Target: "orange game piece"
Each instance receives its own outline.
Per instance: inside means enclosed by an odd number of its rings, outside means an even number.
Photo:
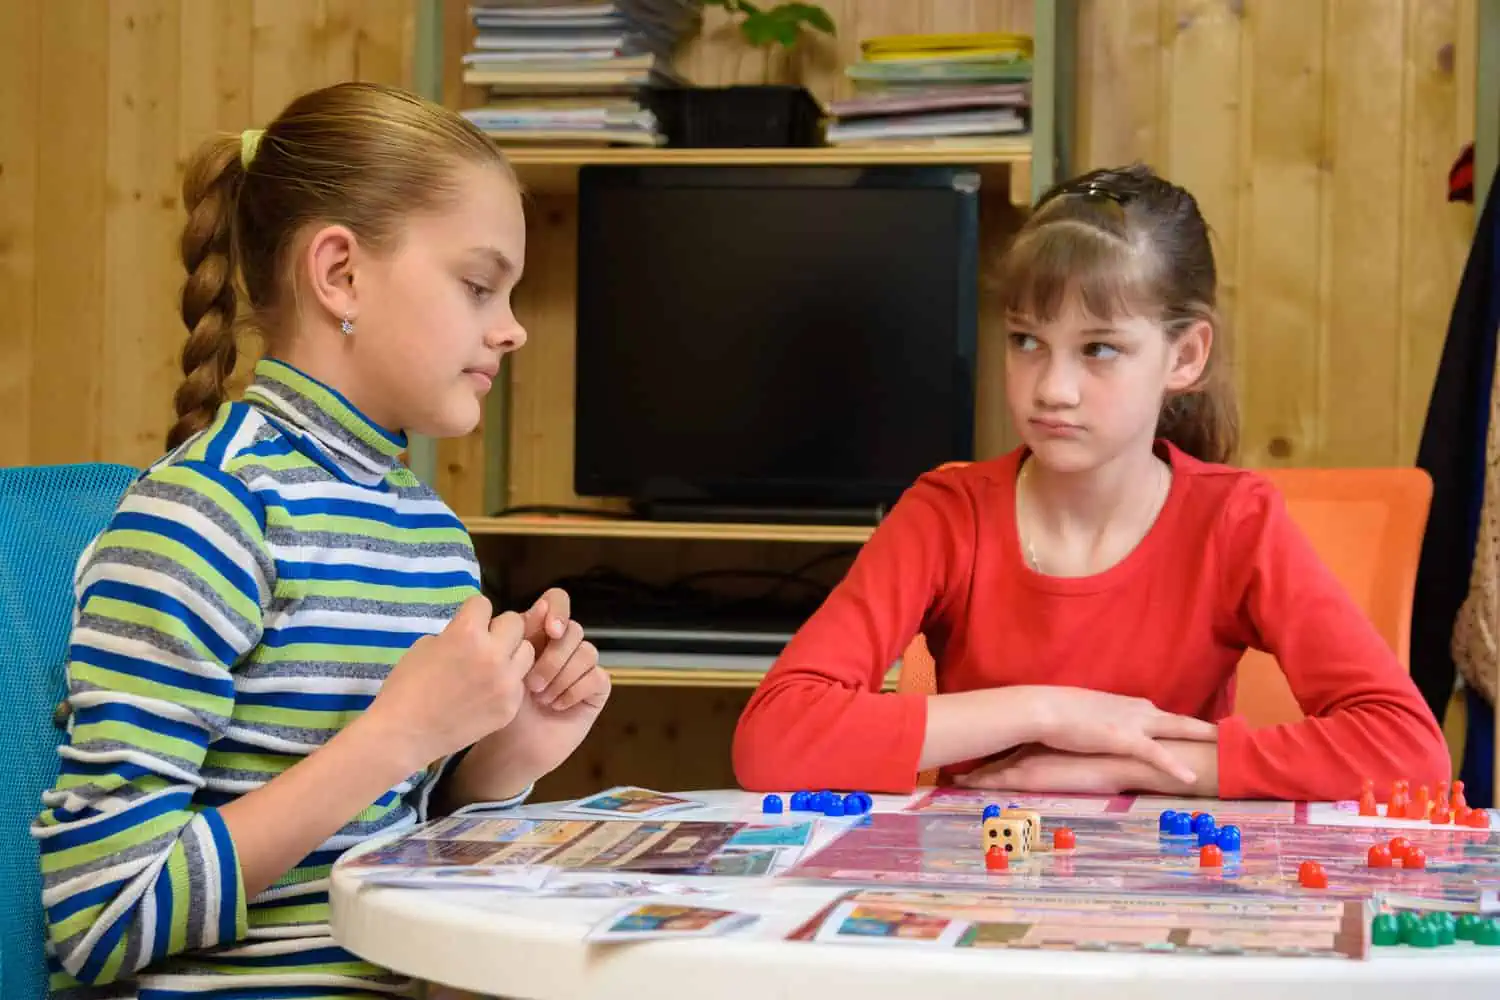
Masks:
[[[1393,866],[1393,859],[1391,849],[1386,845],[1377,843],[1369,848],[1367,864],[1371,868],[1389,868]]]
[[[1465,805],[1461,808],[1454,807],[1453,816],[1453,824],[1459,826],[1466,826],[1470,825],[1471,818],[1474,811]]]
[[[1426,855],[1424,850],[1418,846],[1412,846],[1402,858],[1402,867],[1405,869],[1424,869],[1426,866]]]
[[[1466,818],[1464,825],[1471,828],[1480,829],[1487,829],[1491,826],[1488,812],[1484,809],[1469,810],[1469,814]]]
[[[1299,867],[1298,878],[1302,887],[1312,889],[1320,889],[1327,888],[1328,884],[1326,873],[1320,864],[1314,861],[1303,861]]]
[[[1429,788],[1425,785],[1419,785],[1415,798],[1411,802],[1408,808],[1408,818],[1426,820],[1433,806],[1429,796]]]
[[[1412,847],[1410,842],[1405,836],[1395,836],[1389,842],[1389,848],[1393,859],[1401,860]]]
[[[1003,871],[1008,869],[1008,854],[999,844],[988,847],[985,856],[985,863],[988,871]]]
[[[1367,778],[1363,782],[1359,802],[1359,816],[1379,816],[1377,801],[1375,797],[1372,780]]]
[[[1452,790],[1450,798],[1450,807],[1455,816],[1461,813],[1467,813],[1468,807],[1464,794],[1464,782],[1461,780],[1455,780],[1452,784]]]
[[[1067,850],[1076,848],[1076,837],[1074,831],[1067,827],[1063,826],[1055,829],[1053,835],[1053,850]]]
[[[1439,825],[1445,825],[1449,823],[1452,818],[1447,801],[1440,798],[1434,806],[1430,819],[1431,823]]]
[[[1211,868],[1222,867],[1223,863],[1222,849],[1215,844],[1207,844],[1200,847],[1200,867]]]

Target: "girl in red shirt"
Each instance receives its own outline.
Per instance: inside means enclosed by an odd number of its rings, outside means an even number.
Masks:
[[[1357,797],[1364,779],[1434,785],[1449,776],[1449,756],[1437,722],[1392,651],[1310,547],[1266,478],[1226,464],[1238,444],[1235,399],[1219,346],[1215,264],[1205,223],[1191,194],[1138,166],[1087,173],[1045,195],[1001,262],[999,286],[1007,321],[1006,392],[1021,447],[996,459],[932,471],[913,484],[864,546],[848,574],[784,650],[741,716],[733,745],[737,777],[748,789],[838,788],[896,792],[913,788],[919,772],[938,767],[961,784],[1014,790],[1323,800]],[[1306,718],[1253,730],[1230,712],[1233,671],[1248,646],[1275,655]],[[887,668],[920,632],[937,662],[937,695],[881,692]]]

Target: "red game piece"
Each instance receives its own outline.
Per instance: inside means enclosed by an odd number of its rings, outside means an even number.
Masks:
[[[1074,831],[1067,827],[1063,826],[1055,829],[1053,835],[1053,846],[1054,850],[1066,850],[1076,848],[1076,837]]]
[[[1373,788],[1373,781],[1367,778],[1363,782],[1359,802],[1359,816],[1379,816],[1378,807]]]
[[[1452,784],[1452,789],[1450,797],[1450,808],[1455,817],[1455,822],[1462,822],[1461,816],[1466,816],[1469,810],[1464,793],[1464,782],[1456,779]]]
[[[1433,806],[1429,796],[1429,788],[1425,785],[1419,785],[1416,795],[1408,807],[1408,818],[1426,820]]]
[[[1403,836],[1396,836],[1391,839],[1389,843],[1390,852],[1393,858],[1398,860],[1404,857],[1406,853],[1410,850],[1412,846],[1409,840]]]
[[[1207,844],[1200,847],[1200,867],[1211,867],[1215,868],[1222,867],[1223,863],[1222,849],[1215,844]]]
[[[1412,846],[1402,858],[1402,867],[1406,869],[1424,869],[1426,866],[1426,855],[1424,850],[1418,846]]]
[[[1464,825],[1471,828],[1482,829],[1489,829],[1490,823],[1488,812],[1484,809],[1469,810],[1469,814],[1466,818]]]
[[[1368,858],[1368,868],[1390,868],[1393,864],[1392,852],[1389,847],[1383,844],[1376,844],[1369,847]]]
[[[1430,819],[1431,823],[1439,825],[1445,825],[1449,823],[1452,818],[1447,801],[1440,798],[1434,806]]]
[[[1453,824],[1459,826],[1468,826],[1474,811],[1465,805],[1464,807],[1460,808],[1455,807],[1453,813]]]
[[[1302,888],[1317,889],[1327,888],[1328,884],[1326,873],[1320,864],[1314,861],[1303,861],[1299,867],[1298,877]]]
[[[1000,845],[992,845],[987,850],[985,856],[985,862],[987,870],[994,871],[1008,870],[1008,854]]]

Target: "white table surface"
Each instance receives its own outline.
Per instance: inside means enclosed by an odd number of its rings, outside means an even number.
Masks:
[[[836,896],[854,886],[755,878],[654,878],[733,892],[729,897],[690,896],[691,900],[758,912],[762,918],[751,931],[720,938],[599,944],[583,940],[590,927],[631,900],[524,897],[476,890],[395,889],[361,885],[356,874],[336,867],[331,880],[334,937],[343,947],[365,959],[407,976],[482,994],[539,1000],[687,1000],[855,997],[870,1000],[976,996],[976,990],[1040,1000],[1087,998],[1161,1000],[1163,987],[1195,986],[1210,1000],[1332,1000],[1411,1000],[1419,996],[1500,997],[1500,948],[1376,948],[1370,961],[1311,958],[1212,956],[1012,950],[973,951],[790,942],[780,939]],[[707,807],[673,814],[672,819],[759,820],[761,796],[745,792],[683,792],[707,801]],[[875,796],[875,811],[899,811],[912,797]],[[556,803],[515,809],[513,815],[555,815]],[[626,876],[567,873],[555,877],[570,880]]]

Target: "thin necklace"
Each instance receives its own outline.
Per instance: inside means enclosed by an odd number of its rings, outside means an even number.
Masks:
[[[1023,508],[1023,496],[1022,485],[1028,476],[1031,468],[1031,461],[1026,461],[1022,466],[1017,481],[1015,506],[1017,519],[1017,531],[1023,546],[1025,558],[1033,571],[1040,573],[1044,572],[1036,554],[1032,540],[1021,524]],[[1162,470],[1158,464],[1156,478],[1157,482],[1156,497],[1153,501],[1154,508],[1147,528],[1148,533],[1165,502],[1165,494],[1161,488]]]

